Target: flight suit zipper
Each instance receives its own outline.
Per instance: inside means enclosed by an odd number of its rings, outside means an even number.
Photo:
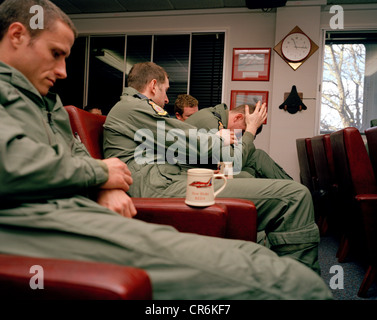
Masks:
[[[49,111],[47,111],[47,113],[48,123],[51,129],[55,134],[56,132],[56,130],[54,124],[52,120],[52,113]]]
[[[53,145],[53,142],[54,140],[49,129],[50,128],[54,133],[55,131],[53,127],[52,116],[51,112],[47,111],[47,122],[46,124],[46,119],[43,115],[43,113],[41,116],[44,127],[48,138],[49,144],[49,145]]]

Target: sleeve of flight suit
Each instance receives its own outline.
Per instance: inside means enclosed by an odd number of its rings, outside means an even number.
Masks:
[[[221,141],[219,137],[213,134],[206,134],[198,133],[197,128],[176,119],[166,116],[164,110],[146,99],[135,98],[134,96],[125,95],[120,102],[113,107],[108,116],[104,125],[105,131],[104,151],[106,157],[116,156],[126,162],[134,158],[138,151],[138,147],[142,144],[150,149],[154,154],[152,161],[161,161],[161,156],[164,157],[172,150],[179,150],[178,154],[184,154],[183,158],[178,156],[179,162],[184,162],[188,163],[190,159],[207,158],[213,158],[215,162],[219,161],[221,145]],[[208,149],[206,145],[200,148],[201,141],[207,141]]]
[[[219,119],[214,116],[213,112],[215,108],[213,107],[207,107],[209,108],[204,108],[193,114],[185,120],[185,122],[198,128],[200,128],[208,130],[215,129],[219,129]]]
[[[234,161],[235,172],[240,171],[243,165],[252,153],[254,136],[250,134],[245,134],[240,144],[234,148],[228,146],[224,147],[220,138],[216,135],[217,129],[209,130],[201,130],[189,124],[167,116],[162,108],[155,106],[153,102],[130,95],[124,95],[121,101],[112,108],[106,120],[105,126],[105,136],[104,151],[106,157],[116,156],[126,162],[134,158],[138,155],[138,147],[142,144],[149,147],[154,155],[153,161],[159,161],[155,156],[163,156],[162,162],[166,159],[171,164],[169,155],[173,154],[172,150],[178,150],[178,157],[181,163],[184,161],[188,164],[207,163],[216,165],[219,161]],[[183,152],[185,159],[179,158]],[[249,155],[243,158],[243,154]]]
[[[24,117],[22,122],[27,123],[33,122],[42,127],[46,125],[42,116],[34,118],[28,116],[37,106],[21,105],[25,103],[13,88],[3,82],[0,87],[0,200],[8,202],[38,201],[63,197],[79,193],[86,194],[87,188],[101,184],[107,181],[108,175],[106,171],[98,161],[88,156],[84,156],[84,152],[80,152],[79,156],[75,156],[77,145],[66,146],[65,141],[71,137],[61,137],[62,131],[54,133],[59,136],[58,142],[50,145],[27,136],[20,122],[20,117]],[[17,111],[18,119],[12,117],[6,109],[12,107]],[[59,115],[68,119],[68,116],[62,114],[63,108]]]
[[[247,166],[250,160],[252,155],[256,149],[254,143],[254,137],[250,132],[245,132],[243,136],[239,141],[239,145],[234,145],[223,147],[222,154],[222,161],[232,161],[234,166],[234,173],[237,173],[241,171],[243,167]],[[193,125],[199,129],[211,130],[215,133],[223,127],[224,125],[220,118],[220,113],[217,117],[215,114],[216,108],[222,107],[225,105],[219,105],[212,108],[205,108],[197,112],[189,117],[185,122],[191,125]]]

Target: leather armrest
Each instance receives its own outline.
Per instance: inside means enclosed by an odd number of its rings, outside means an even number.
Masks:
[[[358,194],[360,195],[356,195],[355,198],[356,200],[361,202],[366,201],[372,202],[370,203],[376,202],[375,204],[377,204],[377,198],[377,194]]]
[[[251,241],[256,242],[257,224],[257,213],[255,205],[250,201],[241,199],[223,198],[216,198],[216,204],[212,206],[203,208],[195,207],[191,207],[185,204],[184,198],[132,198],[138,213],[135,218],[148,222],[170,225],[182,232],[191,232],[206,235]]]
[[[377,264],[377,194],[360,194],[355,196],[355,200],[356,199],[360,206],[365,231],[365,235],[367,243],[368,248],[369,258],[372,264]]]
[[[216,204],[222,204],[226,206],[228,210],[228,217],[226,235],[227,238],[235,239],[239,239],[243,240],[256,242],[257,238],[257,210],[254,203],[248,200],[235,198],[216,198]]]
[[[152,292],[151,283],[148,274],[143,270],[131,267],[102,263],[70,260],[17,256],[0,254],[0,297],[8,299],[82,299],[143,300],[152,299]],[[43,272],[43,289],[32,289],[30,285],[30,281],[32,277],[41,277]],[[41,266],[43,271],[30,270],[31,266]]]
[[[132,198],[137,211],[138,212],[135,218],[148,222],[173,226],[175,228],[181,232],[197,233],[203,235],[219,237],[225,237],[226,233],[226,227],[228,211],[224,205],[217,205],[217,204],[204,208],[200,207],[192,207],[185,204],[184,199],[180,198]]]

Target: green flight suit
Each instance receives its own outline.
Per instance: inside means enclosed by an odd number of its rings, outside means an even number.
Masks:
[[[169,117],[164,110],[132,88],[125,88],[120,101],[112,108],[107,117],[104,127],[104,151],[105,157],[117,157],[127,163],[132,173],[134,182],[129,191],[130,195],[136,197],[185,197],[186,188],[187,168],[199,166],[191,163],[201,156],[194,154],[195,149],[199,154],[197,141],[190,136],[191,132],[198,129],[187,123]],[[229,179],[226,188],[217,196],[222,197],[241,198],[250,200],[255,203],[258,213],[258,242],[267,246],[280,255],[287,255],[305,264],[319,273],[318,254],[319,230],[314,221],[314,212],[311,194],[306,187],[292,180],[243,178],[245,179]],[[222,141],[217,135],[205,134],[197,134],[201,142],[205,135],[210,137],[208,144],[208,157],[216,163],[222,157],[221,150],[215,146]],[[239,147],[246,151],[241,153],[247,155],[241,159],[243,163],[247,163],[254,147],[252,134],[245,132]],[[220,182],[215,179],[215,188]],[[178,154],[175,159],[171,154]]]
[[[266,152],[260,149],[255,149],[249,161],[249,162],[241,169],[248,172],[252,175],[257,178],[284,179],[292,179]],[[213,129],[217,129],[219,130],[228,128],[228,124],[229,112],[227,106],[224,104],[220,104],[216,106],[202,109],[195,113],[185,120],[185,122],[200,128],[208,130]]]
[[[0,62],[0,253],[33,256],[105,262],[138,267],[146,270],[151,277],[154,299],[330,299],[331,295],[326,285],[317,274],[292,259],[280,258],[273,252],[254,243],[234,240],[228,240],[181,233],[168,226],[147,223],[134,219],[125,218],[89,199],[86,195],[99,185],[107,181],[108,173],[101,161],[91,158],[82,144],[72,136],[68,116],[58,97],[53,94],[42,97],[25,77],[18,71]]]

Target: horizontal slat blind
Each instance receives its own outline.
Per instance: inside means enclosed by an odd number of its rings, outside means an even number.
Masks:
[[[211,107],[222,102],[222,85],[223,71],[224,49],[224,33],[217,33],[215,34],[193,34],[192,39],[191,71],[190,84],[190,94],[199,100],[199,108]]]

